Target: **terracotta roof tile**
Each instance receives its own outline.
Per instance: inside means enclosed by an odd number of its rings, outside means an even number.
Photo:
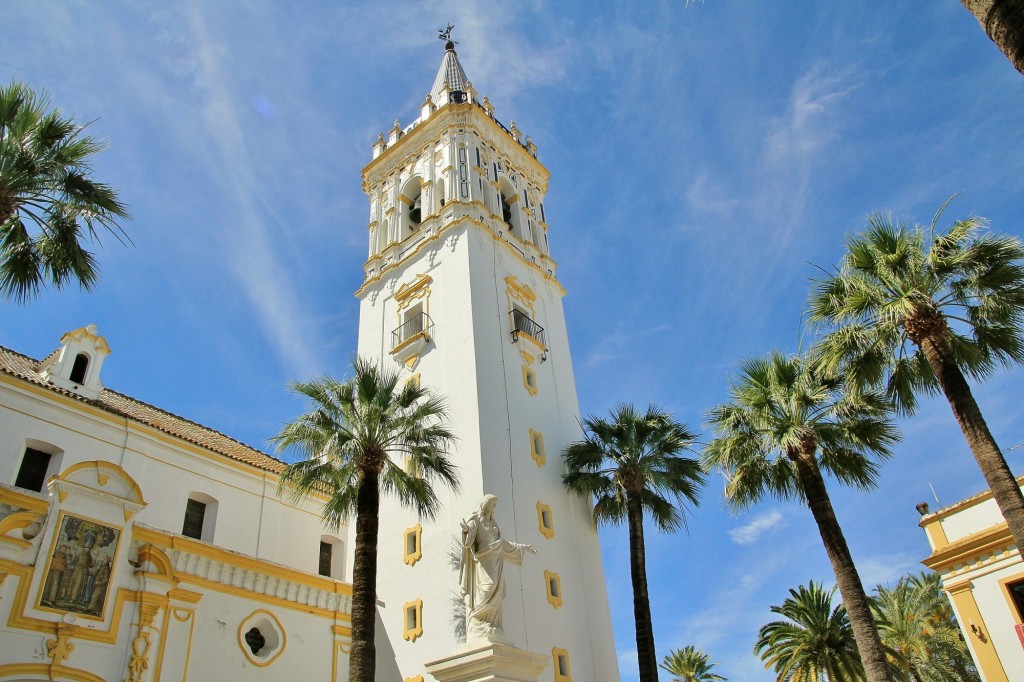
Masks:
[[[212,429],[112,390],[104,389],[97,400],[88,399],[44,381],[37,371],[42,362],[0,346],[0,371],[54,392],[132,420],[204,448],[212,452],[266,471],[278,473],[284,469],[285,463],[263,452]]]

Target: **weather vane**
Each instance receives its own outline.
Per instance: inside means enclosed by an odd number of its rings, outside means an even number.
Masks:
[[[454,44],[458,44],[457,41],[453,41],[451,38],[451,33],[455,25],[448,24],[446,29],[439,29],[438,32],[439,33],[438,38],[447,42],[451,42]]]

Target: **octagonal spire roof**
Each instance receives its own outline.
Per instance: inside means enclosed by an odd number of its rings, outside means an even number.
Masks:
[[[455,42],[448,39],[445,44],[445,52],[438,72],[430,92],[433,103],[438,107],[448,103],[447,95],[443,92],[447,88],[447,92],[456,91],[464,91],[468,89],[469,81],[455,51]]]

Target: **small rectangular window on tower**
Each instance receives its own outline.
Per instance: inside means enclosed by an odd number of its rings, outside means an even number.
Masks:
[[[414,641],[423,634],[422,613],[422,600],[418,599],[411,602],[406,602],[403,606],[403,638],[409,641]]]
[[[539,432],[529,428],[530,447],[531,449],[531,456],[539,468],[546,464],[546,456],[543,435]]]
[[[571,671],[570,667],[569,654],[567,650],[555,647],[552,652],[555,682],[572,682]]]
[[[403,537],[403,562],[408,565],[412,566],[422,558],[422,546],[421,542],[422,532],[422,526],[418,524],[405,530]]]
[[[563,600],[561,592],[560,581],[558,574],[545,570],[544,575],[546,583],[547,595],[547,600],[554,608],[558,608],[562,606]]]
[[[555,533],[553,525],[553,516],[551,508],[547,505],[537,501],[536,507],[537,509],[539,531],[543,537],[550,539],[554,537]]]

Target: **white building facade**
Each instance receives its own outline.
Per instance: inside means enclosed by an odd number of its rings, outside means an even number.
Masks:
[[[279,680],[296,671],[311,679],[338,681],[347,679],[351,588],[345,581],[345,528],[330,532],[319,520],[319,500],[292,503],[277,496],[277,477],[284,463],[224,435],[102,386],[99,373],[109,348],[105,339],[89,326],[66,334],[57,350],[40,362],[0,347],[0,677],[1,681],[50,680],[149,682],[159,680]]]
[[[521,649],[550,656],[550,664],[540,679],[605,682],[619,679],[599,545],[590,502],[565,493],[561,449],[581,436],[577,400],[556,264],[549,254],[544,200],[550,174],[536,158],[537,148],[512,122],[507,128],[495,118],[490,101],[477,97],[449,41],[437,76],[416,120],[404,129],[398,123],[373,145],[373,160],[363,169],[363,186],[370,202],[369,256],[360,290],[359,355],[400,366],[408,381],[417,381],[447,398],[458,443],[452,458],[460,470],[461,491],[443,496],[444,508],[433,524],[382,498],[377,588],[384,605],[381,612],[397,674],[407,682],[428,679],[424,664],[452,653],[464,643],[464,609],[459,587],[460,522],[475,510],[484,493],[499,497],[495,516],[505,539],[534,546],[539,554],[525,557],[522,568],[508,568],[503,627],[506,635]]]
[[[972,655],[984,682],[1013,682],[1024,678],[1024,563],[991,492],[986,491],[938,511],[924,514],[920,523],[928,538],[933,553],[922,563],[941,575],[943,588],[949,598]],[[1018,485],[1024,484],[1024,477],[1018,477]]]

